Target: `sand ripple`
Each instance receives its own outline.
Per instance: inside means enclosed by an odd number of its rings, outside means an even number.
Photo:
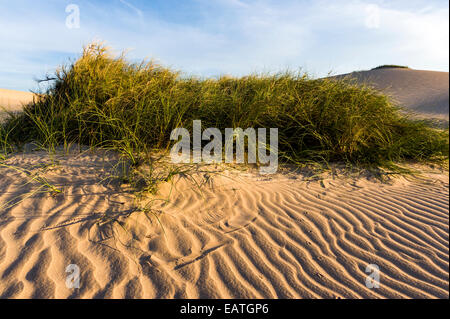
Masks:
[[[157,199],[170,195],[170,202],[155,201],[152,212],[160,218],[163,228],[152,214],[134,213],[124,218],[132,209],[132,197],[103,182],[101,174],[107,166],[104,158],[84,154],[75,158],[65,158],[45,173],[47,178],[65,190],[63,195],[35,194],[10,208],[0,210],[0,297],[5,298],[448,298],[449,272],[449,191],[448,174],[432,174],[421,179],[401,178],[387,184],[362,179],[327,178],[321,181],[308,181],[299,174],[281,175],[265,178],[249,173],[224,172],[212,175],[200,189],[186,178],[179,178],[176,183],[163,185]],[[34,189],[35,184],[24,185],[25,176],[15,171],[0,167],[0,205]],[[32,153],[10,158],[9,163],[33,170],[36,164],[49,160]],[[70,264],[79,265],[81,272],[80,289],[66,288],[66,267]],[[380,288],[370,290],[366,285],[366,266],[374,263],[380,268]]]

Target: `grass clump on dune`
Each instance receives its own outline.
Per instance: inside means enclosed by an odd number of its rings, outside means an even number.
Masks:
[[[10,117],[2,127],[3,136],[8,132],[8,140],[15,144],[36,140],[44,147],[74,143],[115,149],[126,155],[133,164],[139,164],[140,156],[156,149],[165,149],[172,145],[169,138],[172,130],[178,127],[191,129],[193,120],[201,120],[203,128],[214,127],[221,129],[257,127],[278,128],[280,161],[301,165],[309,163],[323,163],[334,161],[376,167],[403,160],[435,160],[448,156],[448,133],[430,128],[424,123],[404,118],[386,96],[370,88],[361,87],[344,80],[310,79],[306,75],[287,73],[272,75],[251,75],[238,78],[230,77],[221,77],[217,79],[206,79],[187,77],[152,62],[129,63],[123,55],[116,57],[111,56],[103,45],[94,44],[85,48],[81,56],[74,63],[60,67],[49,81],[49,88],[38,100],[27,106],[21,115]]]
[[[372,70],[382,69],[391,68],[410,69],[409,68],[408,66],[397,65],[390,64],[386,65],[381,65],[371,69]]]

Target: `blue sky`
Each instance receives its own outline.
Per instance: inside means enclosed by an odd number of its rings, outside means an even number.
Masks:
[[[0,88],[24,90],[35,90],[37,86],[34,79],[41,78],[61,64],[77,57],[83,45],[95,40],[105,41],[116,53],[127,49],[130,60],[153,59],[163,64],[193,75],[206,76],[217,76],[222,74],[241,75],[256,72],[271,72],[288,69],[295,70],[301,69],[315,76],[324,76],[330,72],[336,74],[371,68],[383,64],[402,64],[417,69],[449,71],[449,1],[426,0],[370,1],[273,0],[160,0],[62,1],[0,0]],[[66,20],[74,11],[66,13],[66,7],[71,4],[78,5],[80,21],[79,28],[67,28]]]

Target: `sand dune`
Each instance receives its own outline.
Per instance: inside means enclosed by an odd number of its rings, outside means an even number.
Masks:
[[[383,68],[367,71],[361,71],[337,76],[337,78],[348,77],[354,78],[361,83],[369,84],[389,95],[396,101],[405,108],[415,112],[419,115],[426,118],[432,118],[449,121],[449,72],[444,72],[426,71],[401,68]]]
[[[15,90],[0,89],[0,107],[3,107],[10,111],[17,111],[21,110],[23,105],[33,101],[34,94],[30,92],[17,91]]]
[[[0,89],[0,123],[8,115],[5,113],[5,109],[8,112],[18,112],[22,111],[23,105],[24,105],[33,101],[33,93],[29,92],[17,91],[14,90]]]
[[[263,177],[252,172],[227,169],[219,173],[210,172],[177,178],[162,185],[147,214],[133,211],[132,197],[106,180],[115,156],[83,153],[77,156],[57,156],[53,161],[43,153],[33,152],[10,157],[6,162],[39,174],[63,190],[63,194],[35,194],[11,207],[0,208],[0,297],[5,298],[258,298],[449,298],[449,188],[448,173],[430,169],[420,177],[397,178],[386,184],[365,177],[351,178],[327,176],[322,180],[309,180],[305,174],[293,173]],[[0,166],[0,204],[17,201],[17,196],[30,192],[41,184],[34,182],[25,185],[26,174]],[[380,269],[380,289],[370,289],[365,286],[367,264],[377,264]],[[67,264],[77,264],[81,271],[80,289],[66,288]],[[203,186],[197,187],[193,179]]]

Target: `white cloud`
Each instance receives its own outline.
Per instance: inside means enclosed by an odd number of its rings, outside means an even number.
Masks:
[[[415,68],[448,70],[449,42],[448,23],[448,4],[437,6],[426,1],[406,2],[396,2],[396,6],[382,1],[289,1],[199,0],[195,2],[198,6],[200,20],[183,22],[162,17],[148,8],[138,8],[130,1],[118,0],[115,7],[80,1],[80,29],[69,29],[64,26],[66,17],[65,6],[51,3],[47,6],[31,4],[29,10],[14,8],[0,4],[0,41],[8,44],[6,49],[0,51],[0,87],[11,85],[7,76],[13,72],[31,77],[45,72],[47,68],[59,63],[49,59],[48,52],[79,53],[82,45],[94,39],[103,39],[116,50],[131,49],[130,57],[137,59],[153,57],[170,66],[200,75],[211,75],[224,73],[240,75],[255,71],[271,71],[289,67],[293,69],[304,67],[321,77],[331,70],[337,73],[389,63],[406,64]],[[40,56],[39,61],[32,59],[33,55]]]
[[[142,18],[143,16],[143,12],[139,9],[130,3],[124,0],[119,0],[120,2],[133,10],[138,16],[138,17]]]

